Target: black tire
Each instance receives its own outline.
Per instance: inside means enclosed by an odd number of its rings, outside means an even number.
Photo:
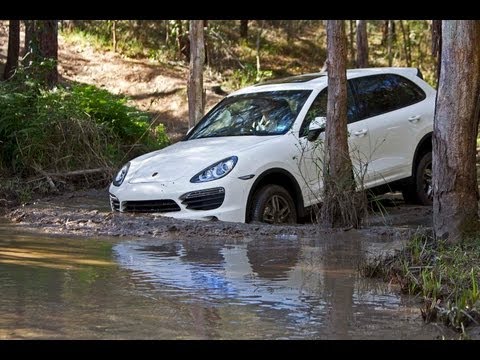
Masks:
[[[429,205],[433,205],[432,180],[432,152],[427,152],[421,156],[417,164],[413,179],[413,183],[402,191],[405,202],[410,204]]]
[[[250,213],[250,221],[255,222],[260,222],[274,224],[293,224],[297,223],[297,213],[295,204],[289,192],[281,186],[277,185],[267,185],[256,192],[253,198]],[[275,206],[278,209],[274,209]]]

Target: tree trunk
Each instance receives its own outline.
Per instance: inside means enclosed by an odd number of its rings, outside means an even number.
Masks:
[[[9,20],[9,35],[8,44],[7,59],[6,64],[4,70],[4,79],[8,79],[14,74],[16,69],[18,65],[19,52],[20,42],[20,20]]]
[[[208,36],[205,36],[205,34],[208,34],[208,20],[203,20],[204,38],[204,55],[205,53],[204,65],[208,66],[212,65],[210,63],[210,49],[208,40]],[[205,100],[204,103],[205,105]]]
[[[178,56],[180,59],[184,54],[186,61],[190,62],[190,43],[189,36],[184,33],[182,24],[182,20],[176,20],[175,22],[177,30],[176,39],[177,44]]]
[[[434,59],[437,84],[437,88],[440,75],[441,50],[442,44],[442,20],[433,20],[432,25],[432,55]]]
[[[352,173],[352,165],[349,153],[347,138],[347,88],[346,73],[347,45],[344,24],[344,20],[328,20],[327,25],[327,50],[328,92],[327,115],[325,142],[325,152],[323,173],[324,177],[324,196],[321,215],[322,223],[328,227],[358,226],[358,219],[352,217],[351,204],[345,202],[353,198],[354,184]]]
[[[458,242],[463,236],[476,229],[478,224],[478,196],[476,172],[476,143],[478,127],[479,113],[480,79],[480,25],[479,21],[453,20],[443,21],[442,31],[441,67],[435,114],[433,144],[433,196],[434,228],[436,239],[447,239],[452,243]]]
[[[249,38],[248,37],[248,24],[249,20],[240,20],[240,38],[245,39]]]
[[[54,87],[58,81],[58,69],[57,65],[58,59],[58,24],[56,20],[38,20],[36,24],[36,31],[38,39],[38,45],[39,55],[42,60],[47,59],[53,60],[51,67],[44,69],[41,76],[49,88]]]
[[[188,88],[189,114],[189,127],[193,127],[201,118],[203,116],[204,108],[203,71],[205,57],[204,40],[204,33],[203,20],[190,20],[190,70]]]
[[[259,20],[260,24],[260,29],[258,30],[256,42],[256,82],[259,82],[261,79],[261,70],[260,57],[260,53],[261,37],[265,23],[265,20]]]
[[[22,57],[24,57],[24,62],[27,63],[28,61],[28,55],[26,59],[25,57],[28,53],[32,53],[34,45],[35,33],[35,21],[33,20],[24,20],[25,28],[24,48],[22,53]]]
[[[116,54],[117,50],[117,39],[116,22],[117,22],[116,20],[112,20],[112,44],[113,50]]]
[[[384,46],[387,44],[389,27],[389,20],[383,20],[382,23],[382,36],[381,45]]]
[[[356,64],[357,68],[364,68],[368,67],[368,45],[367,30],[366,26],[367,24],[366,20],[357,20],[357,32],[356,36],[357,54],[357,59]]]
[[[388,66],[391,67],[393,63],[393,55],[392,51],[393,35],[394,35],[393,28],[392,23],[393,25],[393,21],[388,21],[388,25],[387,23],[388,29],[387,46]]]
[[[354,44],[355,32],[354,25],[355,21],[353,20],[349,20],[349,44],[350,56],[350,60],[352,64],[355,63],[356,59],[355,58],[355,51]]]
[[[403,39],[403,44],[405,56],[405,59],[408,67],[410,67],[412,63],[411,58],[410,48],[410,44],[409,31],[407,34],[407,32],[404,25],[402,20],[399,20],[401,30]]]

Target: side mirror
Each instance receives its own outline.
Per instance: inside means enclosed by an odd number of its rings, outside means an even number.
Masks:
[[[315,141],[321,133],[325,131],[326,121],[326,117],[317,117],[310,123],[307,136],[308,141]]]

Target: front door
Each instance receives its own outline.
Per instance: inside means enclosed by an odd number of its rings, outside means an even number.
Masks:
[[[316,97],[306,114],[299,133],[299,153],[298,164],[300,176],[303,180],[302,189],[304,196],[305,207],[321,202],[323,186],[324,148],[325,133],[323,132],[319,135],[318,139],[314,141],[307,141],[308,127],[312,120],[316,117],[326,117],[327,109],[327,89],[325,88]],[[356,106],[350,87],[348,87],[348,106],[347,110],[348,122],[348,130],[349,134],[348,139],[350,155],[352,162],[354,174],[358,184],[365,175],[365,162],[370,156],[369,130],[365,121],[354,121],[357,119]]]

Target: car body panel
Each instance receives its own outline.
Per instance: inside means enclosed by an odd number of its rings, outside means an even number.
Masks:
[[[319,135],[320,141],[310,142],[304,137],[299,136],[300,127],[307,112],[316,97],[327,85],[327,76],[320,75],[312,80],[304,82],[293,82],[258,85],[238,90],[228,96],[279,90],[294,90],[303,89],[312,91],[289,131],[283,135],[251,136],[229,136],[193,139],[179,142],[166,148],[139,157],[130,161],[130,168],[121,186],[111,185],[109,189],[112,198],[118,199],[121,211],[125,202],[169,199],[176,202],[180,210],[161,214],[169,217],[207,220],[214,218],[225,221],[246,222],[247,202],[254,191],[253,185],[260,175],[272,169],[279,169],[291,175],[299,186],[305,207],[321,202],[322,190],[322,160],[324,134]],[[350,123],[348,127],[351,158],[358,184],[366,188],[380,185],[412,176],[412,167],[415,151],[421,139],[432,131],[435,99],[435,90],[417,76],[418,70],[413,68],[372,68],[347,71],[348,79],[375,74],[393,73],[406,77],[423,89],[426,95],[425,100],[407,107],[373,117]],[[225,199],[219,208],[208,210],[188,210],[180,198],[187,193],[220,187],[225,188]],[[237,156],[238,160],[235,167],[224,178],[202,183],[191,183],[191,178],[212,164],[232,156]],[[413,116],[418,116],[418,121],[408,121]]]

